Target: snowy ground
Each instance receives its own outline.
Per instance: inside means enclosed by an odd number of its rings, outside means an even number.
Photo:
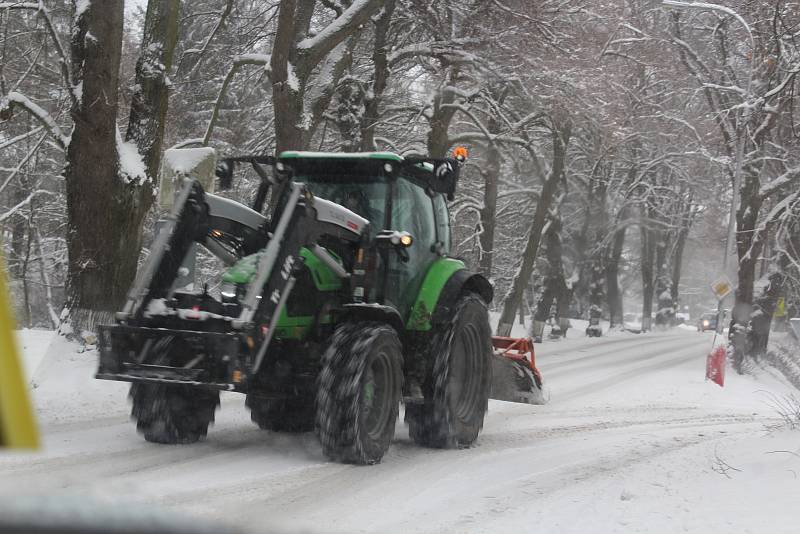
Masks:
[[[576,327],[568,339],[537,346],[537,358],[552,397],[548,406],[529,406],[492,401],[483,434],[474,448],[454,451],[427,450],[414,446],[400,421],[395,442],[381,465],[369,467],[345,466],[325,461],[313,435],[286,435],[260,431],[251,424],[241,396],[226,395],[207,441],[191,446],[160,446],[143,442],[128,419],[125,384],[91,380],[96,354],[76,352],[74,346],[43,332],[24,331],[20,333],[45,442],[41,453],[0,453],[0,502],[13,496],[45,493],[164,508],[191,516],[209,517],[256,532],[615,532],[797,532],[796,498],[800,493],[800,430],[768,429],[779,422],[769,398],[796,391],[770,371],[758,370],[755,377],[728,374],[725,389],[704,381],[704,360],[714,336],[681,329],[641,335],[622,333],[587,340]]]

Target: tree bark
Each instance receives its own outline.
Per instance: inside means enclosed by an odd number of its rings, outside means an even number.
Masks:
[[[562,228],[560,217],[556,215],[555,217],[550,217],[548,228],[545,234],[545,250],[548,267],[547,275],[544,281],[544,290],[537,303],[534,318],[537,326],[542,326],[550,318],[554,301],[556,305],[556,324],[551,331],[551,337],[566,335],[566,328],[564,328],[562,319],[566,319],[569,305],[569,291],[566,283],[562,258],[563,250],[561,239],[561,232]],[[541,332],[539,328],[534,328],[535,335],[540,338]]]
[[[685,221],[685,225],[679,231],[676,241],[672,267],[671,290],[671,297],[677,312],[678,311],[679,301],[679,286],[682,273],[682,269],[683,255],[688,238],[690,221]]]
[[[503,307],[497,329],[497,336],[509,336],[512,327],[514,316],[521,300],[525,286],[529,281],[533,271],[547,213],[553,201],[554,195],[563,173],[566,161],[566,154],[571,132],[571,127],[568,120],[554,121],[552,132],[553,157],[551,170],[543,185],[529,233],[520,268],[512,283],[512,286],[503,303]]]
[[[496,143],[490,141],[487,148],[486,166],[482,174],[484,178],[484,193],[483,206],[480,211],[481,231],[479,239],[481,247],[481,253],[479,265],[480,272],[487,278],[491,277],[493,265],[496,224],[496,217],[499,175],[501,166],[501,153]],[[492,117],[489,122],[490,131],[498,126],[496,118]]]
[[[123,21],[123,0],[108,0],[102,3],[89,4],[76,20],[71,42],[71,60],[72,80],[82,88],[82,97],[73,104],[71,111],[74,127],[67,151],[67,164],[65,169],[68,225],[67,244],[68,253],[67,306],[71,311],[71,318],[78,328],[93,325],[95,312],[109,316],[123,300],[136,270],[136,262],[127,258],[137,243],[126,242],[120,235],[127,222],[125,215],[116,209],[126,186],[119,178],[118,171],[116,118]]]
[[[669,235],[667,231],[662,230],[654,232],[657,237],[656,250],[656,265],[655,296],[658,307],[656,313],[655,322],[656,326],[662,327],[666,327],[671,325],[674,319],[674,309],[672,299],[672,292],[670,271],[668,267],[668,248]]]
[[[641,328],[643,332],[651,330],[651,319],[654,289],[654,277],[655,245],[654,239],[650,230],[644,222],[640,225],[641,245],[641,263],[643,304],[642,311]]]
[[[91,331],[98,322],[110,320],[111,313],[119,308],[135,278],[141,245],[141,231],[144,218],[152,203],[154,184],[158,174],[168,100],[167,74],[171,68],[177,36],[179,0],[150,0],[148,4],[141,51],[136,70],[136,89],[133,96],[126,140],[134,143],[145,167],[145,176],[127,176],[119,166],[116,122],[123,19],[123,1],[113,0],[99,5],[91,3],[77,19],[71,45],[72,80],[81,87],[82,98],[73,104],[72,115],[75,124],[67,154],[66,182],[69,231],[67,241],[69,260],[67,304],[73,329]]]
[[[747,326],[750,320],[750,315],[753,310],[753,293],[755,278],[755,270],[763,243],[762,239],[757,239],[755,230],[762,201],[759,194],[760,182],[757,172],[744,172],[744,179],[740,192],[740,204],[736,216],[736,242],[738,262],[737,271],[738,284],[735,293],[735,300],[729,332],[729,338],[733,347],[733,367],[740,374],[744,373],[743,365],[745,356],[750,352],[748,345]]]
[[[140,205],[146,210],[152,202],[153,184],[158,175],[161,157],[166,114],[168,109],[169,91],[167,76],[172,67],[174,52],[177,41],[180,0],[149,0],[146,12],[141,50],[136,67],[135,89],[132,99],[126,140],[135,142],[144,161],[149,179],[140,190],[139,198]]]
[[[611,247],[607,256],[605,264],[605,272],[607,291],[607,297],[609,309],[610,328],[623,324],[623,312],[622,297],[619,282],[619,265],[625,238],[626,228],[623,226],[615,231]]]
[[[363,125],[361,136],[361,151],[373,151],[378,149],[375,140],[376,126],[380,118],[380,107],[390,74],[387,55],[389,46],[388,39],[389,30],[396,3],[396,0],[386,0],[380,16],[375,20],[373,60],[373,70],[372,93],[371,98],[366,99]]]
[[[455,102],[455,96],[452,91],[441,89],[436,95],[433,101],[433,108],[430,123],[430,128],[427,139],[428,155],[434,158],[441,158],[446,157],[450,144],[449,130],[450,124],[456,113],[456,108],[447,105]],[[447,79],[446,85],[454,85],[459,75],[459,71],[457,67],[451,67]]]
[[[289,70],[294,68],[292,63],[296,50],[295,46],[296,42],[295,21],[297,4],[296,0],[281,0],[277,21],[277,28],[271,58],[271,77],[276,140],[276,154],[288,150],[304,148],[303,141],[303,133],[300,127],[300,119],[302,112],[302,96],[299,90],[299,84],[290,83],[290,73],[294,78],[297,74]]]

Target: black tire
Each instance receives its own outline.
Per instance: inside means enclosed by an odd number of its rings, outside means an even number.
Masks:
[[[432,367],[423,385],[425,404],[410,404],[406,406],[405,417],[411,438],[419,445],[437,448],[460,448],[472,446],[483,426],[484,418],[487,410],[492,378],[492,356],[491,335],[486,304],[478,295],[468,294],[460,299],[450,323],[441,326],[434,336],[431,348]]]
[[[207,435],[208,427],[214,420],[215,411],[219,403],[219,392],[185,385],[173,385],[149,383],[133,383],[130,389],[130,396],[133,402],[132,415],[137,424],[137,428],[147,441],[165,444],[187,444],[196,442]],[[174,343],[171,337],[158,342],[153,349],[157,354],[154,363],[165,364],[172,361],[172,355],[184,348],[182,344]],[[182,358],[179,352],[176,357]]]
[[[335,461],[365,465],[379,463],[393,440],[402,389],[402,347],[396,331],[383,323],[367,322],[348,322],[339,326],[332,337],[330,346],[323,356],[323,364],[319,377],[316,412],[316,427],[324,454]]]
[[[246,398],[246,405],[250,410],[251,420],[263,430],[298,433],[314,431],[315,423],[315,407],[313,397],[309,399],[300,398],[284,399],[265,399],[249,393]]]

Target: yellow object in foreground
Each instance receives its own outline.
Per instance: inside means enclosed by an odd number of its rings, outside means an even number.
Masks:
[[[15,322],[12,316],[7,293],[5,264],[0,254],[0,447],[37,448],[39,443],[37,429],[14,337]]]

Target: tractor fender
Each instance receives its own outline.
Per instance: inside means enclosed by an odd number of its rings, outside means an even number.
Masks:
[[[419,293],[408,317],[406,329],[413,331],[428,331],[432,329],[434,324],[443,321],[449,321],[456,303],[463,291],[471,291],[479,295],[488,304],[493,299],[493,290],[489,281],[485,278],[468,270],[464,262],[454,258],[444,257],[436,260],[429,268],[422,283]]]
[[[401,315],[396,309],[390,306],[372,303],[355,303],[353,304],[345,304],[337,314],[337,322],[342,322],[346,320],[357,321],[374,321],[387,323],[394,328],[398,333],[402,333],[405,328]]]
[[[471,292],[480,296],[487,305],[492,302],[494,292],[492,285],[483,275],[471,272],[466,269],[461,269],[452,274],[443,287],[431,317],[431,323],[436,324],[440,324],[450,320],[461,295],[466,292]]]

